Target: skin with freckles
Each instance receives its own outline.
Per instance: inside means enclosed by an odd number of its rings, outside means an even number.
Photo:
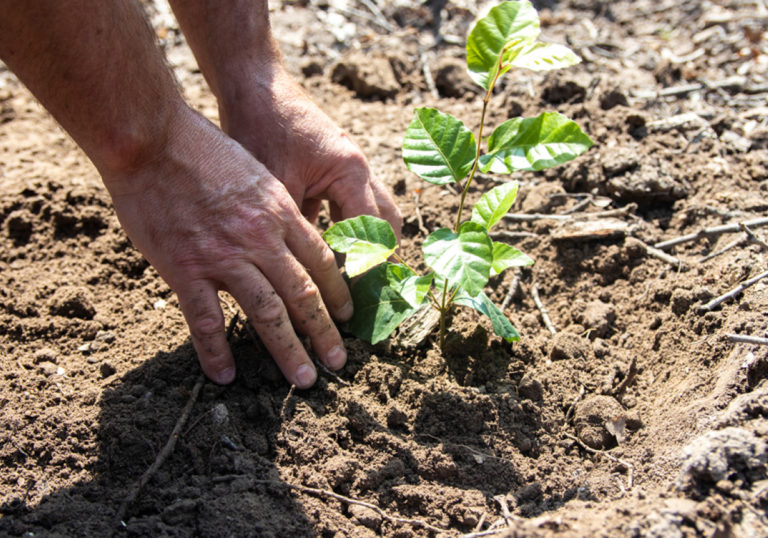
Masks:
[[[237,300],[287,379],[302,389],[313,385],[317,374],[299,338],[306,335],[319,359],[332,369],[343,367],[347,356],[334,322],[348,319],[353,314],[351,299],[331,252],[311,222],[325,199],[329,201],[334,219],[366,214],[382,216],[399,231],[402,219],[391,197],[371,175],[363,154],[350,138],[310,101],[285,72],[270,32],[266,0],[173,0],[172,5],[208,81],[218,99],[225,133],[192,110],[181,98],[158,50],[139,4],[134,0],[88,0],[19,2],[0,0],[0,58],[16,73],[90,157],[98,169],[112,197],[116,213],[129,237],[177,294],[204,372],[215,381],[226,384],[234,379],[234,361],[226,339],[218,292],[227,291]]]

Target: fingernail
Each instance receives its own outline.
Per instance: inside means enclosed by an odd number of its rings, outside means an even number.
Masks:
[[[295,373],[296,385],[300,388],[308,388],[313,385],[316,380],[316,372],[314,368],[310,365],[304,364],[297,369]]]
[[[343,367],[346,361],[347,356],[346,352],[343,347],[339,346],[335,346],[326,354],[325,361],[326,365],[330,368],[335,370],[339,369]]]
[[[354,312],[354,307],[352,302],[348,302],[338,310],[338,317],[340,321],[345,321],[349,320],[352,316]]]
[[[235,368],[231,367],[222,370],[215,374],[215,382],[219,384],[224,385],[231,383],[235,377]]]

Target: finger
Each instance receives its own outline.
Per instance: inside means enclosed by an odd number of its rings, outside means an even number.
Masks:
[[[304,200],[301,208],[302,215],[304,215],[305,219],[312,223],[314,223],[317,219],[321,209],[322,209],[322,200],[318,199],[308,199]]]
[[[281,259],[264,270],[265,276],[273,283],[275,290],[282,299],[295,326],[300,332],[309,336],[313,349],[324,364],[333,369],[340,369],[346,363],[346,354],[341,337],[327,310],[318,287],[300,262],[302,257],[306,260],[318,251],[328,250],[329,255],[322,255],[321,264],[330,265],[327,271],[340,280],[347,298],[349,293],[345,284],[339,275],[335,260],[330,250],[321,243],[313,248],[306,248],[299,259],[295,258],[287,251]],[[352,304],[349,298],[349,316],[352,312]],[[300,251],[291,249],[293,253]]]
[[[392,227],[396,235],[399,245],[401,240],[402,225],[403,221],[401,212],[391,196],[383,184],[377,181],[372,181],[371,187],[375,198],[377,202],[381,218],[387,220]]]
[[[317,374],[314,367],[293,328],[283,301],[258,268],[250,265],[231,277],[232,285],[228,285],[227,289],[241,306],[250,320],[253,327],[288,381],[300,388],[308,388],[314,384]]]
[[[198,356],[201,367],[206,375],[213,381],[220,384],[229,384],[235,379],[235,366],[230,347],[226,337],[224,319],[216,289],[210,282],[201,280],[195,282],[178,292],[180,306],[190,330],[192,341]]]
[[[331,183],[328,187],[327,194],[329,201],[340,209],[342,219],[350,218],[361,215],[367,215],[380,216],[378,204],[367,173],[360,173],[358,174],[348,175]]]
[[[323,240],[317,230],[304,219],[297,219],[301,221],[297,225],[290,227],[285,239],[287,247],[304,267],[319,291],[322,298],[320,305],[325,304],[334,318],[340,321],[345,321],[351,318],[353,313],[353,305],[348,286],[340,274],[334,253]],[[306,271],[294,265],[292,269],[296,276],[295,285],[300,285],[297,289],[299,293],[308,293],[308,289],[302,289],[309,281],[305,282],[299,274]],[[280,294],[284,297],[296,297],[296,292],[286,288],[287,295]],[[275,282],[279,279],[268,276],[271,282]],[[279,267],[274,267],[272,271],[283,269]],[[265,269],[270,272],[270,267]],[[299,301],[304,302],[304,298]]]

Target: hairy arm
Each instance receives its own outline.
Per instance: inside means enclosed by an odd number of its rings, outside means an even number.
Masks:
[[[373,176],[363,153],[351,137],[315,105],[306,93],[287,73],[271,31],[266,0],[171,0],[171,4],[206,79],[218,99],[222,128],[254,155],[284,184],[304,214],[311,220],[316,217],[322,200],[329,200],[333,220],[365,214],[379,216],[389,221],[398,234],[402,224],[399,210],[388,190]]]
[[[183,104],[171,75],[154,45],[154,35],[145,20],[140,5],[130,1],[99,2],[86,0],[19,2],[12,0],[0,0],[0,58],[36,96],[88,155],[101,172],[109,175],[140,164],[143,159],[151,158],[166,141],[168,127]]]
[[[296,331],[308,335],[317,356],[331,368],[340,368],[347,358],[343,342],[330,316],[343,321],[353,314],[349,292],[336,267],[334,256],[313,226],[301,214],[285,185],[250,153],[185,104],[154,42],[154,37],[136,0],[42,0],[34,2],[0,1],[0,56],[93,160],[111,195],[118,216],[129,237],[177,294],[204,372],[215,381],[226,384],[234,379],[234,361],[225,336],[224,318],[218,299],[218,290],[228,291],[241,306],[288,380],[303,389],[313,384],[317,373]]]

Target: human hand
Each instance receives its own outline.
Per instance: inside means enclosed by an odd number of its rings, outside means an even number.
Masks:
[[[284,184],[304,215],[312,222],[316,219],[324,199],[329,201],[331,218],[335,221],[364,214],[377,216],[389,221],[399,238],[402,225],[402,216],[392,197],[382,183],[373,177],[362,151],[343,130],[318,108],[306,93],[285,71],[281,63],[276,62],[267,69],[261,68],[252,72],[241,71],[240,79],[227,82],[238,90],[222,93],[218,101],[223,130],[240,143],[271,171]]]
[[[311,386],[316,378],[315,368],[295,332],[307,334],[321,362],[335,370],[347,361],[342,340],[331,318],[343,321],[351,317],[353,309],[348,289],[339,272],[333,255],[313,225],[304,218],[283,184],[238,144],[185,106],[168,130],[170,136],[161,153],[133,171],[104,177],[118,216],[129,237],[177,294],[204,372],[215,382],[225,384],[234,380],[234,361],[225,335],[224,320],[217,293],[225,290],[237,300],[287,379],[302,389]]]

